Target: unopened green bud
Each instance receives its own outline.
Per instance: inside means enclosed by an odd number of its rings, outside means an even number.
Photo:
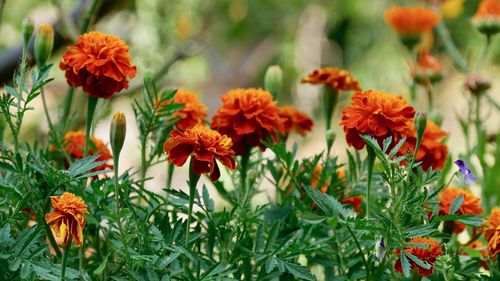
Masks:
[[[44,66],[47,62],[52,52],[53,47],[54,43],[54,30],[52,26],[47,24],[40,25],[40,27],[36,36],[34,46],[34,53],[36,62],[39,67]]]
[[[32,19],[26,18],[25,18],[22,23],[22,31],[23,41],[24,45],[27,45],[30,39],[34,29],[34,23]]]
[[[283,81],[283,74],[281,68],[277,65],[273,65],[268,68],[265,75],[264,88],[272,94],[275,99],[281,90]]]
[[[416,112],[414,116],[414,124],[417,136],[417,139],[421,139],[425,130],[427,123],[427,116],[425,112]]]
[[[119,155],[123,146],[126,135],[126,120],[125,116],[122,112],[118,112],[114,114],[111,124],[110,131],[110,142],[114,157],[119,157]]]

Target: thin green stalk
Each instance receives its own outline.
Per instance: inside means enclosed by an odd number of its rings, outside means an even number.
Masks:
[[[171,189],[172,180],[175,167],[175,165],[171,163],[167,162],[167,170],[166,187],[167,189]]]
[[[66,131],[68,117],[71,110],[72,101],[74,96],[75,88],[71,87],[68,90],[63,103],[63,114],[60,121],[62,124],[63,131]]]
[[[66,271],[67,261],[71,246],[72,242],[72,241],[71,237],[68,241],[67,245],[65,246],[62,260],[61,273],[61,281],[65,281],[65,273]]]
[[[363,263],[365,267],[366,274],[367,280],[371,280],[370,271],[369,265],[367,260],[366,259],[365,254],[359,242],[351,228],[350,228],[348,224],[345,224],[346,227],[348,231],[353,239],[355,243],[357,248],[361,255]]]
[[[5,5],[6,0],[0,0],[0,27],[3,19],[3,12]]]
[[[433,107],[433,92],[431,86],[430,86],[426,89],[428,100],[428,112],[430,113],[432,111]]]
[[[88,96],[87,116],[86,121],[85,141],[84,148],[84,157],[87,157],[88,155],[89,144],[90,140],[90,136],[93,118],[96,107],[98,101],[98,97]]]
[[[464,73],[468,73],[469,71],[467,64],[465,60],[457,48],[452,40],[448,30],[443,21],[440,21],[437,25],[435,29],[436,33],[443,43],[445,49],[450,56],[453,61],[455,65],[460,71]]]
[[[330,132],[331,128],[332,119],[334,112],[335,106],[337,102],[338,96],[338,92],[335,90],[325,85],[323,93],[323,101],[326,130],[325,132],[326,136],[325,138],[327,147],[327,155],[329,155],[333,144],[334,140],[333,134]]]
[[[247,190],[247,177],[248,163],[250,158],[251,150],[248,146],[241,157],[240,174],[240,181],[241,189],[243,194],[246,194]]]
[[[366,217],[369,218],[370,216],[370,211],[371,191],[372,177],[375,159],[375,153],[373,149],[371,147],[367,146],[367,150],[368,156],[367,154],[368,174],[367,182],[366,195]]]
[[[127,249],[126,242],[126,238],[122,223],[121,222],[120,213],[120,209],[119,186],[120,188],[119,179],[118,169],[119,165],[119,153],[116,153],[115,157],[113,157],[114,182],[115,190],[115,214],[119,232],[127,259],[128,261],[130,257]]]
[[[412,82],[409,88],[410,92],[411,103],[414,104],[416,99],[417,87],[417,82],[416,84],[415,79],[412,79]]]
[[[190,225],[192,221],[192,214],[197,183],[200,177],[194,170],[194,161],[195,161],[192,157],[190,162],[189,179],[189,198],[188,215],[186,229],[186,247],[188,246],[190,229]]]
[[[475,68],[474,69],[475,72],[477,72],[482,68],[485,61],[488,55],[489,50],[491,45],[492,39],[492,37],[490,36],[486,36],[486,41],[482,49]]]

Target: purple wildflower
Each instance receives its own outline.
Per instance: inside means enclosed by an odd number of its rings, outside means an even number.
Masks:
[[[461,174],[464,180],[467,185],[470,185],[476,181],[476,177],[467,166],[464,161],[460,160],[456,160],[455,163],[459,168]]]

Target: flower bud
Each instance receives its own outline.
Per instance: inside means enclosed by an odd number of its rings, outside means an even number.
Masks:
[[[491,81],[487,78],[477,73],[472,73],[467,76],[465,80],[465,88],[475,95],[480,95],[487,90],[491,88]]]
[[[118,157],[123,146],[126,134],[126,120],[125,116],[122,112],[118,112],[114,114],[111,124],[110,131],[110,142],[114,157]]]
[[[44,66],[47,62],[51,54],[53,48],[54,40],[54,30],[52,26],[47,24],[40,25],[40,27],[36,36],[34,46],[34,50],[35,60],[38,66],[40,67]]]
[[[277,65],[273,65],[268,68],[265,75],[265,79],[264,84],[265,90],[269,91],[275,99],[279,92],[281,91],[283,78],[283,74],[281,68]]]
[[[416,112],[414,116],[414,124],[417,135],[417,139],[421,139],[425,130],[427,123],[427,114],[424,112]]]
[[[26,46],[27,45],[30,39],[34,29],[34,23],[32,19],[26,18],[25,18],[22,23],[22,30],[23,42]]]

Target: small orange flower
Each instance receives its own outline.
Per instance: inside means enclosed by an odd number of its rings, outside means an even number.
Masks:
[[[288,133],[294,130],[301,135],[304,136],[306,133],[311,131],[313,125],[313,121],[304,113],[291,106],[286,106],[286,105],[279,108],[279,115],[284,121],[284,125],[286,133]]]
[[[417,154],[416,161],[420,161],[423,170],[427,170],[431,168],[435,170],[443,168],[447,158],[448,152],[448,148],[442,141],[448,135],[440,129],[436,124],[431,121],[427,121],[426,128],[424,132],[422,141],[419,150]],[[406,141],[401,148],[398,154],[401,155],[410,153],[411,154],[414,152],[416,144],[416,133],[413,120],[408,121],[408,127],[410,131]]]
[[[500,208],[494,207],[491,211],[489,218],[485,220],[483,230],[484,237],[488,244],[488,249],[489,255],[492,260],[496,257],[499,252],[500,254]]]
[[[343,110],[340,125],[344,127],[346,138],[348,144],[354,146],[357,150],[361,150],[365,145],[365,143],[359,134],[365,134],[375,138],[381,145],[383,140],[391,136],[393,144],[397,143],[400,139],[408,134],[408,121],[413,119],[415,110],[409,105],[399,96],[398,97],[382,92],[373,90],[369,90],[364,92],[358,91],[352,97],[352,105]]]
[[[491,19],[500,20],[500,0],[482,0],[478,7],[478,8],[474,16],[474,19]]]
[[[173,114],[172,117],[179,118],[175,125],[180,130],[184,131],[187,129],[199,124],[203,125],[207,116],[207,107],[199,101],[198,93],[188,90],[178,89],[173,99],[173,103],[178,104],[184,104],[182,108],[178,111]],[[157,106],[160,107],[169,104],[169,101],[166,101]]]
[[[266,139],[270,135],[276,142],[277,138],[275,132],[276,131],[283,135],[285,134],[285,128],[282,120],[279,115],[279,110],[270,93],[261,89],[248,88],[250,89],[235,89],[231,90],[221,98],[223,105],[215,113],[212,120],[211,128],[218,131],[222,134],[228,135],[233,140],[233,148],[237,155],[241,155],[251,147],[259,146],[263,151],[265,148],[261,141]]]
[[[437,240],[430,238],[418,237],[413,239],[412,237],[411,242],[417,244],[423,244],[427,245],[427,248],[420,248],[412,246],[405,248],[407,252],[415,256],[421,260],[429,264],[431,267],[428,269],[423,268],[411,260],[409,258],[408,260],[411,266],[411,269],[417,269],[421,276],[428,276],[432,274],[433,270],[434,263],[437,257],[443,254],[441,247]],[[395,270],[398,272],[403,273],[401,262],[401,259],[398,259],[395,264]],[[395,252],[396,255],[400,255],[401,251],[399,248]]]
[[[419,35],[434,28],[440,19],[439,15],[437,13],[430,9],[419,7],[408,8],[406,7],[393,7],[385,11],[385,18],[394,31],[401,35],[407,36],[408,35]]]
[[[196,125],[195,127],[189,128],[184,132],[177,130],[172,131],[169,138],[164,144],[164,150],[168,157],[168,161],[180,167],[186,162],[190,155],[193,157],[192,169],[197,175],[206,174],[210,174],[210,178],[215,182],[220,176],[220,170],[215,160],[218,160],[225,166],[232,170],[235,168],[234,151],[231,149],[232,145],[232,139],[225,135],[222,135],[218,132],[210,129],[202,125]]]
[[[479,31],[489,36],[500,32],[500,0],[483,0],[479,5],[475,15],[473,17],[473,22],[477,27]]]
[[[85,139],[85,133],[81,131],[70,131],[65,134],[64,139],[64,149],[69,156],[73,159],[82,159],[84,155]],[[98,162],[107,161],[112,159],[112,156],[109,150],[102,140],[101,140],[92,136],[90,138],[91,144],[89,145],[88,154],[89,155],[99,154],[100,156],[95,160]],[[98,171],[113,168],[113,166],[109,164],[103,164],[93,169],[94,171]]]
[[[351,75],[348,71],[339,69],[334,67],[327,67],[315,70],[307,76],[302,79],[301,83],[318,84],[322,84],[327,85],[336,91],[340,91],[361,90],[361,87],[359,83],[356,78]]]
[[[69,85],[75,87],[82,87],[84,92],[91,96],[108,99],[115,93],[128,88],[128,79],[136,76],[136,67],[131,65],[131,58],[128,52],[128,46],[119,37],[95,31],[82,34],[75,45],[69,46],[60,63],[60,68],[65,72],[65,76]]]
[[[84,217],[84,215],[89,213],[86,205],[82,198],[71,193],[65,192],[60,196],[52,196],[50,197],[52,205],[54,208],[54,213],[46,214],[45,219],[47,224],[51,225],[51,228],[56,237],[60,237],[66,246],[68,242],[71,235],[74,242],[78,246],[83,244],[83,233],[86,223]]]
[[[484,212],[480,205],[480,199],[476,196],[468,189],[453,187],[448,187],[442,191],[439,198],[440,210],[438,215],[442,216],[449,215],[450,208],[453,201],[460,196],[463,196],[463,201],[460,207],[455,214],[460,215],[480,215]],[[454,222],[453,227],[453,233],[458,234],[464,230],[466,226],[459,222]]]
[[[432,56],[429,52],[425,51],[418,54],[417,59],[416,65],[410,65],[410,70],[411,74],[417,83],[425,86],[429,86],[433,83],[437,82],[442,79],[443,73],[443,66],[436,57]]]

